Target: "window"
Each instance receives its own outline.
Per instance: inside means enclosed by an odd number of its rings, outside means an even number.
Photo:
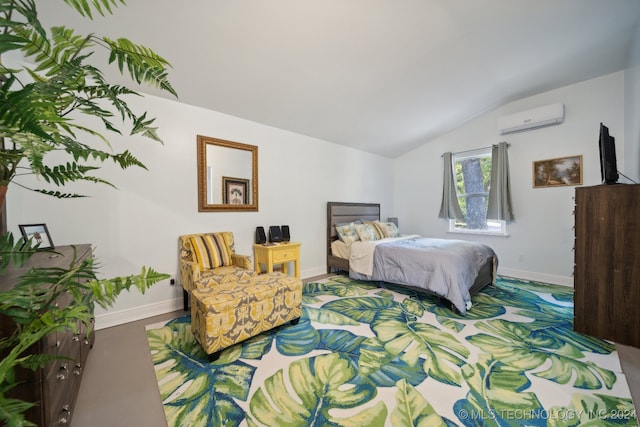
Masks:
[[[492,149],[490,147],[481,149],[453,154],[452,159],[452,164],[456,190],[459,205],[464,215],[464,219],[449,219],[449,232],[455,232],[506,235],[506,222],[502,220],[495,220],[487,217],[489,190],[491,185]]]

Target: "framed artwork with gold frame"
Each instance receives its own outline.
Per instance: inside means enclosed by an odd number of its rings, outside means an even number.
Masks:
[[[533,188],[538,188],[582,185],[583,179],[583,166],[582,155],[571,156],[533,161]]]

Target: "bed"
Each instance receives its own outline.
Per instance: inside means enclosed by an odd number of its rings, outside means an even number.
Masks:
[[[386,237],[363,242],[356,238],[352,243],[347,238],[347,243],[338,235],[337,226],[343,233],[349,224],[380,223],[380,205],[376,203],[361,203],[327,202],[327,273],[346,272],[353,279],[390,283],[410,287],[420,291],[427,292],[449,301],[454,308],[463,315],[471,308],[471,296],[495,281],[497,265],[497,256],[489,246],[479,243],[453,239],[435,239],[414,235],[404,235],[396,237]]]

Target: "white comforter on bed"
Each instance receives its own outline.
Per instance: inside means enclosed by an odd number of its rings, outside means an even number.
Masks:
[[[421,237],[417,235],[408,235],[400,237],[387,238],[371,241],[356,241],[351,244],[349,255],[349,266],[351,270],[366,276],[371,276],[373,273],[373,265],[374,253],[377,245],[400,240],[411,239]]]
[[[412,286],[424,289],[446,298],[464,315],[471,306],[471,297],[469,291],[483,265],[496,254],[489,246],[480,243],[450,239],[435,239],[411,235],[398,238],[388,238],[369,242],[357,241],[351,245],[349,261],[350,265],[350,277],[361,280],[373,280]]]

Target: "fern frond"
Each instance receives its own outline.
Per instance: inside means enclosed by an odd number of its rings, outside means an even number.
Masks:
[[[141,116],[134,119],[134,125],[130,135],[140,133],[145,136],[155,140],[159,142],[163,142],[157,134],[157,127],[153,127],[149,126],[155,121],[155,118],[150,119],[146,120],[146,112]]]
[[[18,132],[29,132],[40,137],[46,139],[50,137],[41,125],[43,110],[47,111],[46,101],[39,98],[34,85],[31,84],[21,88],[11,89],[11,87],[16,81],[16,77],[12,76],[0,86],[0,122],[4,128],[14,128]]]
[[[31,168],[36,174],[43,168],[44,162],[44,158],[47,154],[55,149],[55,147],[49,138],[41,138],[38,136],[28,132],[23,132],[21,133],[16,133],[11,135],[11,139],[22,152],[22,157],[28,161],[30,170]]]
[[[70,357],[62,357],[56,354],[38,353],[40,354],[32,354],[20,360],[19,365],[25,368],[29,369],[34,370],[42,366],[44,366],[48,363],[56,360],[63,359],[76,360]],[[74,323],[77,324],[77,319]]]
[[[111,153],[95,149],[87,145],[74,140],[70,138],[62,138],[59,143],[64,147],[65,151],[72,155],[75,161],[93,159],[102,162],[110,159],[122,169],[126,169],[135,166],[143,169],[148,170],[145,164],[138,160],[128,149],[121,153]]]
[[[91,3],[87,0],[64,0],[68,5],[74,8],[83,16],[93,19],[92,12],[92,6],[100,15],[104,16],[106,12],[112,15],[112,7],[117,7],[118,3],[125,4],[125,0],[91,0]]]
[[[168,73],[166,68],[155,67],[151,67],[144,71],[145,77],[143,80],[147,82],[153,81],[157,87],[172,94],[177,98],[177,94],[170,83],[168,77]]]
[[[145,83],[162,89],[177,97],[177,94],[169,82],[167,76],[166,68],[170,66],[168,61],[150,49],[132,42],[125,38],[121,38],[114,40],[105,37],[100,39],[107,44],[111,50],[109,58],[109,63],[116,62],[121,73],[124,71],[125,64],[131,78],[138,83]]]
[[[23,0],[19,1],[9,1],[6,3],[11,3],[7,8],[12,9],[15,13],[25,18],[26,20],[26,24],[39,33],[44,36],[46,33],[39,20],[36,8],[35,0]],[[12,30],[13,26],[9,25]]]
[[[35,0],[22,0],[18,1],[4,0],[0,0],[0,13],[2,13],[2,17],[0,17],[0,32],[3,35],[8,35],[18,29],[29,28],[44,37],[46,36],[46,32],[39,21],[37,15]],[[21,50],[28,41],[28,38],[21,37],[23,40],[19,42],[13,39],[13,46],[10,50]],[[23,17],[25,21],[18,21],[13,18]],[[9,44],[4,47],[11,45],[11,39]],[[16,46],[16,43],[21,46]]]
[[[61,199],[76,198],[82,198],[87,197],[86,195],[82,195],[74,193],[62,193],[58,191],[54,191],[41,189],[32,189],[32,192],[33,191],[50,196]]]
[[[117,85],[112,85],[106,82],[101,72],[98,70],[91,67],[87,67],[87,73],[95,84],[82,88],[82,94],[88,97],[96,97],[108,100],[120,113],[121,119],[124,120],[133,116],[133,112],[129,108],[126,102],[120,97],[125,96],[140,96],[139,93],[123,86]]]
[[[10,398],[4,397],[2,399],[2,405],[0,405],[0,420],[4,421],[4,425],[13,426],[27,425],[23,413],[32,408],[38,404]]]
[[[20,27],[12,29],[12,30],[26,40],[25,45],[20,49],[26,58],[33,57],[37,60],[40,58],[40,62],[44,57],[44,64],[37,64],[41,69],[45,69],[49,66],[57,66],[57,63],[51,61],[51,47],[47,33],[43,34],[30,27]]]
[[[6,233],[0,234],[0,276],[3,273],[10,263],[12,263],[17,266],[22,266],[28,259],[32,255],[36,252],[37,246],[31,241],[26,241],[21,236],[16,242],[12,233],[8,232]]]
[[[92,158],[103,162],[111,156],[111,153],[96,149],[88,145],[71,138],[62,135],[58,142],[61,147],[68,153],[72,155],[75,161],[81,160],[85,160]]]
[[[61,27],[53,27],[51,30],[51,38],[50,42],[34,36],[31,52],[36,55],[35,58],[37,64],[36,71],[41,71],[48,70],[46,76],[52,76],[59,72],[59,68],[70,63],[70,61],[80,55],[82,50],[91,46],[91,38],[76,35],[72,29]],[[82,59],[86,59],[89,55],[84,55]]]
[[[112,156],[112,160],[120,166],[120,168],[125,169],[134,166],[140,167],[146,170],[148,170],[146,166],[134,156],[126,149],[123,153]]]
[[[121,153],[111,153],[95,149],[87,145],[71,139],[69,138],[65,138],[59,143],[65,147],[65,151],[73,155],[75,160],[86,160],[90,158],[103,162],[110,159],[120,166],[121,169],[125,169],[134,166],[147,170],[147,167],[127,150]]]
[[[46,165],[39,171],[39,175],[48,183],[52,183],[58,186],[62,186],[69,182],[85,181],[105,184],[115,188],[115,186],[107,181],[93,176],[87,175],[87,173],[93,170],[99,169],[98,167],[81,165],[75,163],[68,163],[65,165],[57,165],[52,168]]]
[[[74,181],[80,178],[89,171],[99,169],[95,166],[85,166],[74,163],[67,162],[67,164],[54,166],[53,168],[45,166],[43,172],[43,178],[48,182],[53,181],[55,184],[60,185],[69,181]],[[57,175],[62,175],[61,177],[57,177]]]
[[[97,304],[104,308],[110,307],[115,301],[117,296],[124,290],[129,290],[134,287],[144,294],[146,290],[154,284],[162,280],[168,279],[170,275],[158,272],[151,268],[142,267],[141,271],[139,275],[133,275],[105,280],[102,279],[89,282],[87,285],[91,292]]]
[[[23,37],[2,32],[0,35],[0,55],[9,51],[22,49],[30,40],[23,38]],[[0,28],[2,27],[0,24]]]

